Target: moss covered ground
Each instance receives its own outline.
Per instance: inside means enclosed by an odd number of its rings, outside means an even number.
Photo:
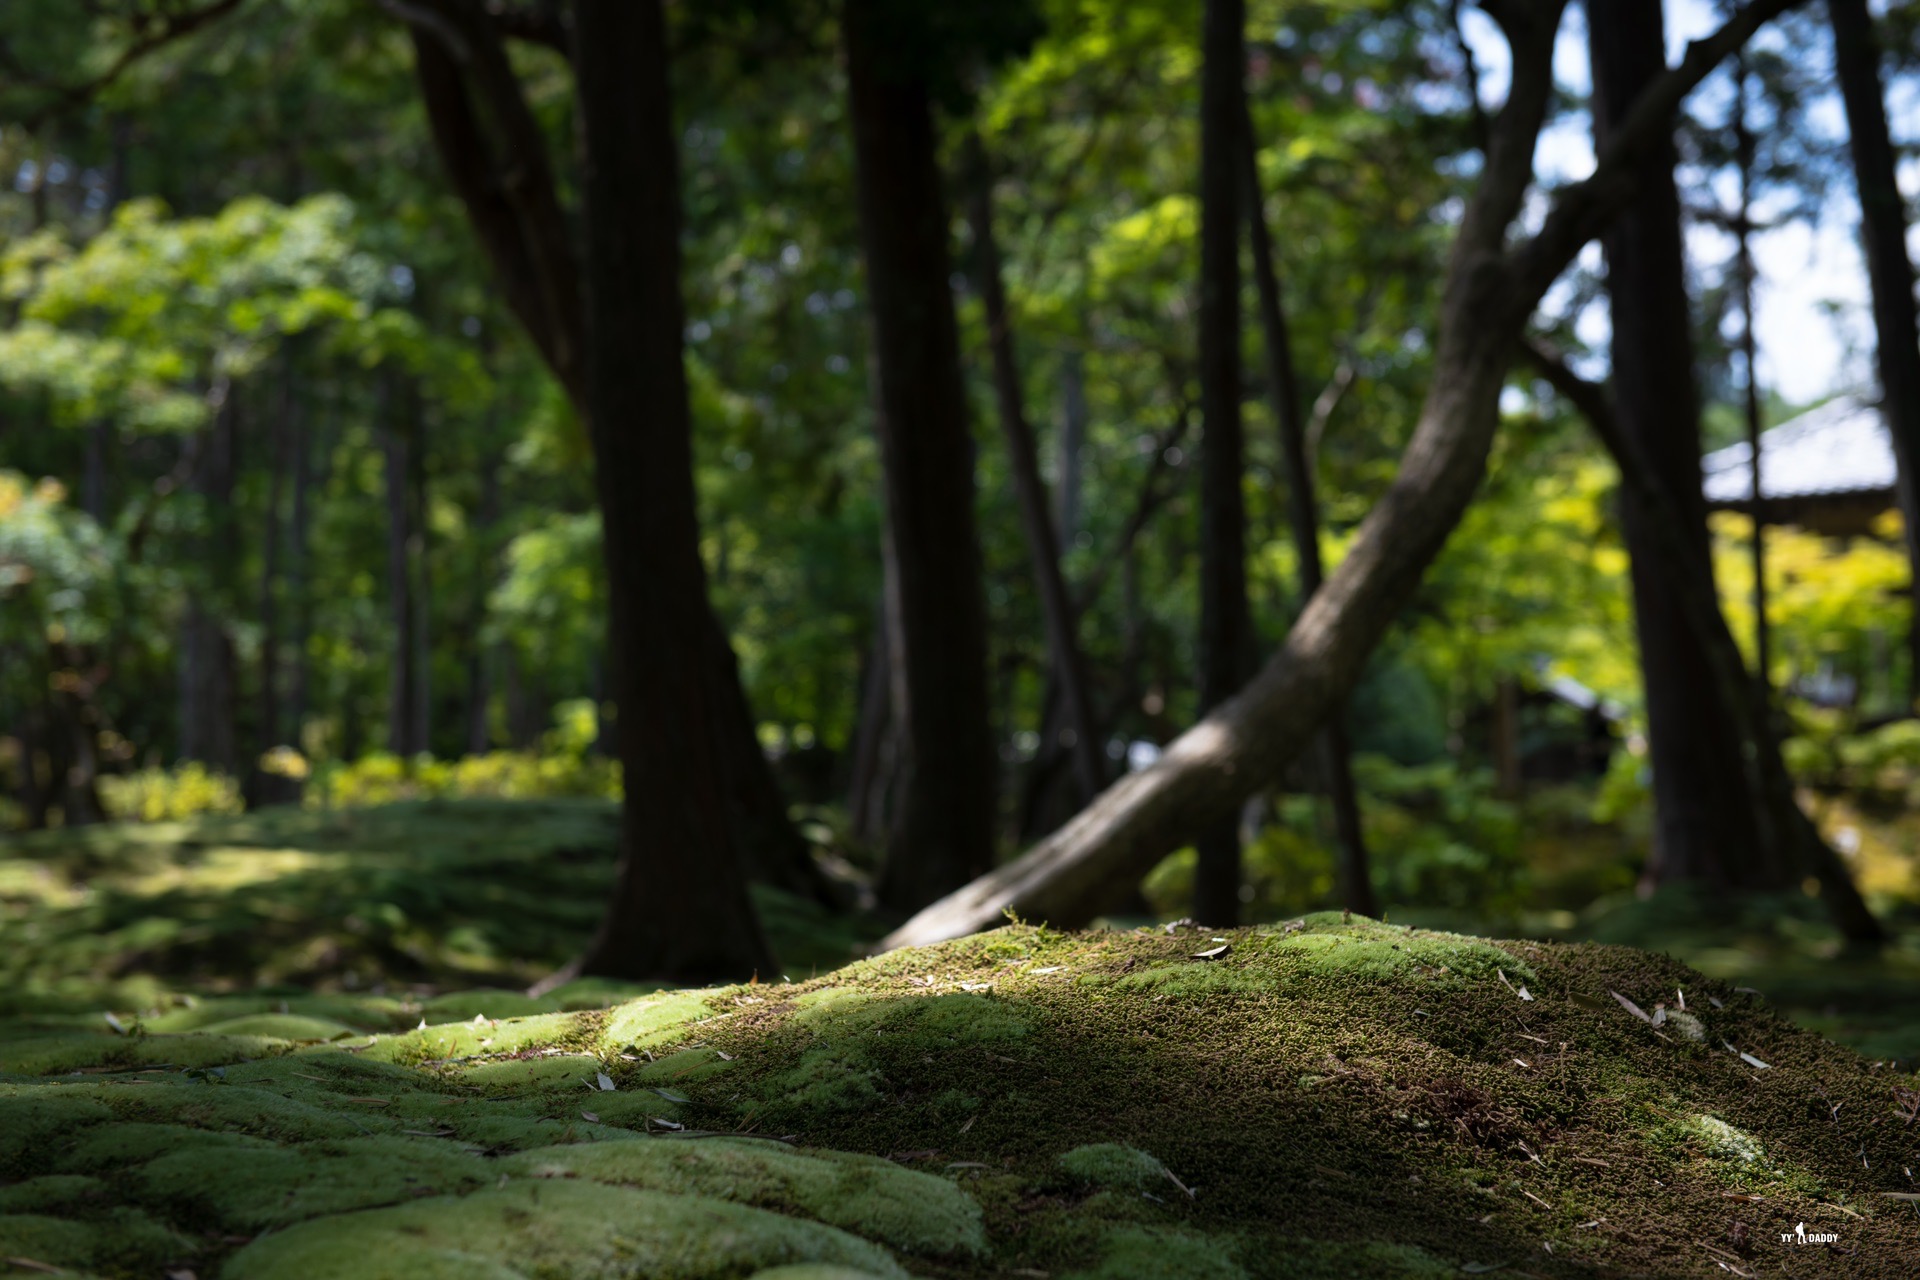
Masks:
[[[1496,942],[1331,914],[1217,934],[1188,926],[1059,933],[1017,925],[935,948],[891,953],[798,979],[692,991],[574,983],[537,1000],[502,988],[562,954],[572,904],[513,893],[514,909],[533,918],[523,939],[472,864],[562,883],[576,871],[550,858],[550,828],[601,820],[590,807],[547,814],[547,845],[494,813],[285,815],[277,823],[347,823],[324,840],[311,829],[196,827],[203,844],[140,843],[143,871],[47,837],[13,844],[0,857],[0,1273],[107,1277],[761,1277],[1911,1276],[1920,1271],[1920,1078],[1783,1018],[1777,1004],[1675,959],[1596,943]],[[477,882],[445,885],[434,902],[402,874],[404,837],[435,837],[414,859]],[[272,874],[242,874],[242,850],[297,852],[309,859]],[[343,929],[398,900],[407,926]],[[844,936],[817,934],[790,946],[845,956]],[[435,931],[477,939],[453,959],[428,943]],[[229,867],[223,892],[203,882],[196,867]],[[331,958],[305,952],[307,931],[330,939]]]

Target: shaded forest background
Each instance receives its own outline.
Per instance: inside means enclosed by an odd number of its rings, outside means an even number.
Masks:
[[[1389,492],[1444,365],[1442,318],[1463,218],[1492,182],[1528,54],[1555,46],[1498,4],[1521,76],[1476,65],[1493,23],[1451,4],[1002,1],[928,14],[884,2],[597,6],[262,0],[87,5],[15,0],[0,25],[0,826],[25,829],[426,798],[617,798],[631,769],[621,888],[585,963],[622,976],[708,976],[772,963],[742,886],[747,877],[884,931],[1054,832],[1242,689]],[[1844,884],[1898,932],[1920,903],[1912,560],[1897,501],[1845,534],[1780,524],[1765,530],[1766,626],[1756,626],[1752,519],[1700,502],[1698,456],[1802,411],[1752,376],[1750,233],[1876,209],[1871,174],[1911,177],[1920,8],[1830,3],[1789,9],[1706,81],[1640,166],[1631,211],[1554,283],[1531,326],[1535,358],[1506,377],[1485,477],[1455,530],[1305,750],[1160,840],[1141,894],[1119,873],[1079,911],[1274,919],[1325,906],[1557,930],[1655,885],[1774,894],[1761,915],[1815,933]],[[1565,85],[1539,87],[1550,129],[1614,127],[1660,68],[1659,4],[1624,4],[1590,34],[1599,102]],[[1920,442],[1920,380],[1883,351],[1901,286],[1912,359],[1912,275],[1867,228],[1879,335],[1830,388],[1881,399],[1904,463]],[[711,946],[649,951],[620,906],[680,901]],[[1708,600],[1739,645],[1754,703],[1731,698],[1688,610]],[[1862,155],[1844,54],[1862,49],[1877,75],[1885,155]],[[1719,585],[1663,570],[1662,499]],[[1569,179],[1532,170],[1510,217],[1532,235]],[[1781,835],[1782,805],[1813,818],[1835,863]],[[1792,776],[1770,800],[1757,758],[1775,749]]]

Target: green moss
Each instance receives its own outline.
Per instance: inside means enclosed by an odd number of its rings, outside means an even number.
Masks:
[[[1192,1232],[1141,1226],[1122,1226],[1110,1232],[1104,1239],[1100,1261],[1094,1267],[1070,1272],[1064,1280],[1245,1280],[1247,1273],[1235,1260],[1232,1242]]]
[[[650,1280],[718,1280],[784,1264],[811,1262],[848,1267],[890,1280],[905,1275],[882,1249],[834,1228],[702,1196],[669,1194],[587,1182],[532,1179],[455,1198],[426,1199],[412,1204],[332,1217],[269,1235],[236,1253],[223,1270],[223,1280],[458,1280],[531,1276],[632,1277]]]
[[[256,1013],[216,1022],[198,1028],[198,1034],[255,1037],[294,1042],[324,1042],[364,1034],[364,1030],[335,1021],[298,1014]]]
[[[538,1176],[573,1176],[654,1190],[676,1190],[716,1196],[817,1219],[879,1243],[918,1254],[974,1256],[987,1247],[979,1206],[951,1183],[877,1158],[834,1152],[797,1151],[774,1142],[748,1139],[691,1140],[662,1137],[649,1140],[531,1152],[518,1158],[515,1166]]]
[[[1059,1166],[1077,1179],[1102,1187],[1141,1191],[1166,1189],[1173,1185],[1164,1165],[1149,1154],[1124,1144],[1100,1143],[1078,1147],[1059,1157]]]
[[[612,1010],[600,1032],[599,1043],[604,1052],[645,1049],[671,1040],[687,1025],[712,1016],[708,1006],[709,994],[700,992],[676,992],[642,998],[618,1006]]]
[[[64,1208],[83,1210],[93,1205],[106,1203],[110,1190],[109,1185],[97,1178],[80,1175],[47,1175],[0,1187],[0,1214],[36,1213]]]
[[[96,1099],[59,1086],[0,1084],[0,1177],[13,1178],[47,1170],[50,1150],[57,1141],[114,1118],[114,1111]]]

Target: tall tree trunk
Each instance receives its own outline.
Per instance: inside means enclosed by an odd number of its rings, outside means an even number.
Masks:
[[[1239,216],[1242,205],[1239,152],[1244,90],[1245,0],[1207,0],[1204,17],[1201,119],[1199,336],[1202,437],[1200,447],[1200,586],[1199,683],[1201,711],[1210,711],[1238,692],[1251,670],[1254,650],[1245,566],[1244,451],[1241,411]],[[1201,922],[1220,926],[1236,924],[1240,913],[1241,852],[1237,814],[1226,814],[1199,834],[1193,912]]]
[[[289,743],[304,751],[304,728],[311,701],[311,665],[309,652],[314,604],[311,597],[311,528],[316,471],[315,452],[325,448],[325,431],[312,428],[313,415],[297,415],[292,424],[292,463],[287,578],[290,624],[288,647],[292,662],[286,720]]]
[[[969,218],[974,244],[975,268],[984,304],[996,399],[1029,555],[1035,573],[1052,670],[1060,692],[1064,723],[1060,733],[1072,760],[1084,804],[1104,785],[1105,766],[1089,696],[1085,659],[1076,634],[1076,620],[1062,568],[1060,542],[1053,523],[1046,483],[1040,472],[1037,443],[1027,416],[998,248],[992,225],[992,179],[988,160],[977,133],[968,138]]]
[[[259,603],[261,626],[259,661],[259,692],[260,724],[257,744],[260,753],[282,743],[280,592],[283,544],[287,535],[282,523],[283,492],[290,453],[300,432],[296,420],[299,411],[298,394],[292,356],[288,355],[283,372],[279,410],[268,430],[270,441],[268,489],[265,511]]]
[[[873,841],[885,828],[886,775],[883,764],[892,724],[890,690],[891,684],[887,611],[884,601],[876,608],[873,636],[862,667],[860,702],[849,755],[850,762],[847,793],[850,838],[861,843]]]
[[[465,746],[467,753],[477,755],[487,752],[491,745],[491,723],[489,713],[492,696],[492,662],[496,655],[478,641],[486,622],[491,582],[491,556],[483,559],[475,580],[471,609],[470,642],[466,645],[468,666],[466,697],[467,719]],[[481,495],[474,519],[474,534],[485,544],[490,543],[491,532],[500,514],[500,470],[502,459],[490,454],[482,464]]]
[[[1920,320],[1916,319],[1914,268],[1907,249],[1905,206],[1897,183],[1896,156],[1891,142],[1883,94],[1879,51],[1867,0],[1827,0],[1835,41],[1835,63],[1848,121],[1877,337],[1877,361],[1885,416],[1898,461],[1898,495],[1911,567],[1910,592],[1914,604],[1908,639],[1909,671],[1907,710],[1911,713],[1920,697]]]
[[[1747,119],[1748,69],[1744,53],[1735,59],[1734,127],[1739,178],[1739,209],[1736,227],[1736,264],[1742,320],[1741,349],[1743,367],[1744,421],[1749,452],[1750,512],[1750,567],[1753,578],[1751,600],[1754,616],[1754,695],[1763,715],[1771,715],[1770,673],[1771,665],[1765,557],[1762,436],[1763,419],[1757,371],[1757,337],[1754,314],[1757,273],[1751,249],[1753,195],[1756,140]]]
[[[941,186],[933,112],[925,84],[904,69],[899,51],[888,44],[887,0],[845,0],[843,22],[859,216],[879,382],[879,427],[888,536],[894,563],[895,712],[903,727],[907,756],[903,790],[878,889],[881,900],[894,909],[918,909],[987,870],[994,860],[996,762],[990,725],[985,606],[974,506],[974,462],[950,281],[949,220]]]
[[[579,268],[542,128],[513,70],[498,27],[480,7],[457,0],[419,0],[404,9],[415,54],[415,72],[439,157],[494,271],[500,293],[597,442],[584,374],[585,322]],[[749,818],[757,827],[770,830],[791,822],[776,792],[730,777],[716,782],[758,806]],[[747,767],[758,749],[750,717],[728,717],[715,732],[735,736],[719,754],[723,767]],[[738,679],[732,655],[717,624],[694,628],[706,644],[699,661],[709,680]],[[786,876],[815,874],[810,859],[804,866],[783,868]],[[522,673],[515,676],[523,701],[532,682]],[[782,845],[804,848],[794,832]],[[645,21],[650,5],[635,20]]]
[[[1688,882],[1728,887],[1784,887],[1790,869],[1752,857],[1758,844],[1737,736],[1714,695],[1707,654],[1684,620],[1677,596],[1704,572],[1711,582],[1710,552],[1701,487],[1699,405],[1671,131],[1667,131],[1639,163],[1636,199],[1603,236],[1612,318],[1612,375],[1621,429],[1658,471],[1660,485],[1683,505],[1692,572],[1684,575],[1671,563],[1636,490],[1626,489],[1620,499],[1623,534],[1629,553],[1653,776],[1655,831],[1644,883]],[[1593,82],[1595,142],[1603,147],[1648,84],[1665,71],[1661,0],[1606,0],[1587,4]]]
[[[711,682],[686,676],[705,669],[715,640],[700,552],[688,398],[682,348],[677,161],[669,84],[667,33],[660,0],[581,0],[575,7],[574,61],[581,110],[587,291],[586,400],[594,445],[610,612],[609,676],[626,730],[618,734],[626,792],[620,874],[605,921],[580,963],[581,971],[619,977],[702,981],[772,970],[772,958],[747,896],[743,862],[729,821],[721,755],[729,735]]]
[[[408,507],[409,511],[407,549],[411,578],[410,601],[412,612],[410,631],[412,646],[408,736],[415,752],[431,753],[432,688],[430,612],[432,601],[430,558],[428,443],[423,416],[424,409],[417,391],[410,398],[414,414],[407,456]]]
[[[206,529],[199,541],[205,580],[190,591],[179,651],[180,685],[180,757],[231,773],[236,763],[234,649],[223,615],[232,598],[236,551],[233,504],[237,473],[240,406],[238,388],[227,385],[219,395],[213,421],[190,446],[198,452],[191,465],[191,487],[203,505]]]
[[[1021,856],[919,913],[879,943],[880,948],[923,944],[994,926],[1006,909],[1063,926],[1082,924],[1110,905],[1139,876],[1199,831],[1232,817],[1246,797],[1279,775],[1350,692],[1374,646],[1406,605],[1468,505],[1482,476],[1498,422],[1498,401],[1516,344],[1541,296],[1584,246],[1632,200],[1640,158],[1664,135],[1677,104],[1705,75],[1792,0],[1751,0],[1714,35],[1692,43],[1681,63],[1649,87],[1600,152],[1592,177],[1559,192],[1533,235],[1515,233],[1513,225],[1534,179],[1533,157],[1552,88],[1552,52],[1565,0],[1491,8],[1512,47],[1510,96],[1493,123],[1479,180],[1462,212],[1441,291],[1433,376],[1399,473],[1359,529],[1348,553],[1302,612],[1283,647],[1243,689],[1174,741],[1153,765],[1125,776],[1065,827]]]
[[[388,609],[391,638],[387,746],[394,755],[409,759],[419,748],[412,735],[415,669],[413,586],[410,562],[412,544],[409,449],[413,432],[412,397],[395,381],[398,375],[388,374],[383,382],[380,400],[387,524],[386,530]]]
[[[1301,396],[1258,175],[1257,150],[1242,93],[1240,151],[1243,186],[1264,339],[1268,387],[1279,432],[1289,488],[1289,516],[1300,573],[1300,592],[1303,603],[1319,590],[1324,580],[1318,529],[1317,488],[1301,411]],[[1323,774],[1340,846],[1339,876],[1343,903],[1348,910],[1372,917],[1378,914],[1351,760],[1343,707],[1329,717],[1319,744]]]

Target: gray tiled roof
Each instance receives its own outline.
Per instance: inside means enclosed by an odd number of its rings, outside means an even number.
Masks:
[[[1857,397],[1843,396],[1761,433],[1761,491],[1765,499],[1799,498],[1891,490],[1896,482],[1896,463],[1888,430],[1878,407]],[[1702,461],[1705,497],[1712,504],[1746,503],[1751,493],[1748,444],[1742,442],[1707,454]]]

